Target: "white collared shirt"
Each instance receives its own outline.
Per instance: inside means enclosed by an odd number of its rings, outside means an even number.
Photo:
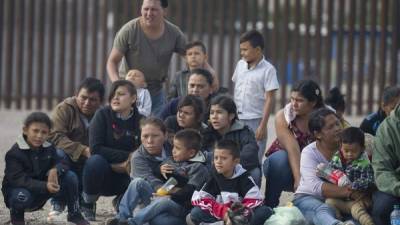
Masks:
[[[248,63],[242,59],[238,62],[233,75],[232,80],[234,83],[234,100],[237,106],[238,113],[239,119],[253,119],[262,118],[263,114],[263,110],[265,101],[265,93],[274,90],[279,89],[279,85],[277,77],[276,70],[272,64],[265,60],[264,56],[260,61],[254,68],[248,69]]]

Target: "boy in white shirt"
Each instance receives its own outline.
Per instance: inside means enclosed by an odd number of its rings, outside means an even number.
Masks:
[[[232,79],[234,83],[234,100],[237,106],[239,119],[245,123],[248,127],[254,131],[259,147],[259,152],[258,156],[260,163],[262,159],[265,148],[267,136],[267,131],[266,127],[268,122],[272,104],[272,100],[276,90],[279,89],[279,85],[275,67],[266,60],[263,54],[264,44],[264,40],[262,34],[256,30],[252,30],[243,34],[240,38],[240,53],[242,58],[237,64]]]
[[[146,87],[147,87],[147,84],[145,80],[144,74],[139,70],[133,69],[135,70],[129,70],[127,74],[126,75],[125,79],[133,83],[137,90],[137,96],[136,105],[138,109],[139,113],[147,117],[150,116],[151,112],[152,103],[150,94]]]

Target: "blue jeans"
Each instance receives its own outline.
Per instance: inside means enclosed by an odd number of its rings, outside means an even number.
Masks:
[[[203,222],[206,223],[213,223],[221,220],[216,218],[207,212],[198,207],[194,207],[191,211],[190,213],[190,217],[193,223],[197,225]],[[266,220],[272,215],[272,209],[264,205],[263,206],[259,206],[255,208],[253,208],[253,214],[251,219],[250,222],[251,225],[263,225]]]
[[[241,121],[246,125],[255,133],[261,121],[261,118],[256,118],[258,119],[243,119],[239,120]],[[261,166],[262,162],[262,159],[264,155],[266,147],[267,136],[266,138],[260,141],[257,141],[257,143],[259,148],[258,155],[259,163]]]
[[[340,221],[335,218],[335,210],[329,206],[322,200],[310,195],[301,195],[299,196],[295,196],[293,202],[296,207],[298,207],[306,219],[308,223],[318,225],[334,225],[342,221]]]
[[[377,225],[385,225],[390,224],[390,215],[396,204],[400,204],[400,198],[383,192],[377,191],[373,194],[372,198],[373,202],[372,215],[374,222]]]
[[[82,181],[83,185],[83,198],[86,203],[92,203],[96,202],[99,196],[110,196],[123,194],[128,186],[131,180],[128,174],[117,173],[111,170],[111,166],[103,156],[97,155],[92,155],[88,160],[87,158],[83,171]]]
[[[130,183],[120,202],[119,207],[119,212],[116,217],[121,221],[125,221],[132,216],[132,212],[140,202],[146,205],[150,203],[151,198],[154,191],[149,182],[141,178],[134,178]]]
[[[278,151],[273,153],[264,161],[263,168],[264,175],[266,179],[265,196],[265,204],[272,208],[276,207],[279,203],[279,199],[282,191],[294,191],[293,189],[294,181],[288,158],[287,151],[283,150]]]
[[[181,223],[175,223],[178,224],[185,224],[185,219],[184,221],[185,216],[188,212],[185,208],[167,197],[161,197],[157,198],[144,208],[138,211],[133,217],[128,219],[128,223],[131,225],[141,225],[152,220],[152,219],[161,214],[164,213],[172,217],[176,217],[176,220],[181,220]],[[170,221],[164,221],[164,224],[174,224]]]
[[[22,212],[27,211],[34,211],[39,209],[43,207],[43,206],[50,197],[56,196],[63,200],[67,201],[68,211],[69,214],[74,214],[79,212],[78,193],[78,179],[75,173],[68,171],[59,178],[60,190],[58,193],[52,194],[48,193],[44,194],[39,193],[35,193],[24,188],[13,188],[8,191],[8,202],[11,210]]]
[[[151,110],[151,114],[154,116],[158,116],[161,112],[167,100],[166,99],[165,89],[161,89],[159,93],[154,95],[151,95],[152,106]]]

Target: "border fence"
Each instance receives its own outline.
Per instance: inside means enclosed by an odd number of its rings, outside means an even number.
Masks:
[[[210,63],[217,72],[222,85],[232,90],[231,76],[239,57],[239,35],[249,29],[256,29],[264,33],[266,44],[265,55],[277,68],[281,88],[276,96],[275,108],[279,108],[288,101],[290,88],[294,81],[304,78],[312,78],[319,82],[325,94],[334,86],[338,86],[346,97],[348,114],[364,114],[377,109],[383,88],[388,85],[398,84],[400,61],[400,1],[396,0],[170,0],[166,17],[181,28],[189,40],[202,40],[207,46]],[[0,8],[0,108],[33,109],[51,109],[64,98],[72,95],[79,81],[88,76],[95,76],[108,83],[105,67],[107,57],[115,34],[122,25],[140,14],[140,2],[136,0],[1,0]],[[171,76],[186,65],[179,57],[174,57],[170,69]]]

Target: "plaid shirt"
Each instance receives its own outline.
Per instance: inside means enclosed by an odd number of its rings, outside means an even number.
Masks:
[[[351,188],[354,190],[366,190],[374,185],[374,175],[372,167],[368,157],[365,151],[360,154],[359,158],[351,162],[346,164],[346,162],[341,152],[339,150],[333,157],[329,164],[334,168],[343,171],[347,175],[349,179],[352,183]]]

